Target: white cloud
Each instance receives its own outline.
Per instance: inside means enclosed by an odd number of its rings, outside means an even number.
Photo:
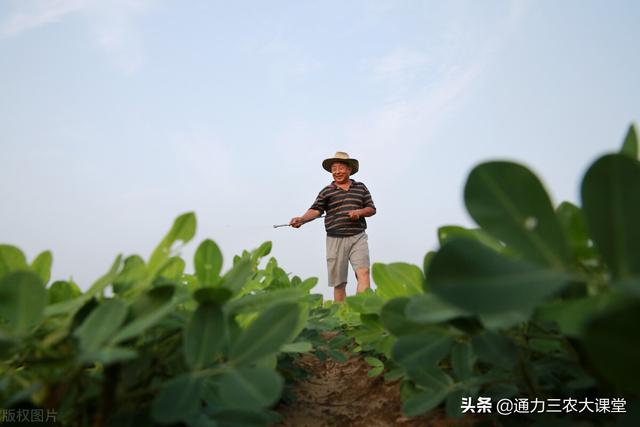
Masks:
[[[25,0],[23,1],[14,1],[14,10],[0,25],[0,35],[5,36],[15,36],[27,31],[58,21],[69,15],[80,11],[88,6],[90,0]]]
[[[369,153],[372,163],[380,167],[384,165],[390,151],[401,153],[397,166],[401,167],[413,161],[415,151],[428,142],[434,133],[471,94],[474,85],[513,32],[517,30],[528,9],[528,3],[516,1],[509,4],[502,14],[504,19],[497,18],[491,23],[477,21],[473,14],[466,13],[455,7],[440,38],[443,42],[439,45],[429,44],[428,50],[415,47],[396,46],[383,55],[370,61],[370,78],[378,83],[387,85],[386,103],[352,120],[345,126],[348,149],[354,152]]]
[[[464,66],[451,66],[442,72],[436,82],[409,96],[401,97],[353,120],[346,125],[345,131],[348,150],[365,154],[371,157],[370,161],[373,167],[382,167],[387,160],[390,152],[398,153],[396,167],[401,169],[415,160],[414,153],[423,145],[429,141],[433,134],[452,111],[461,105],[484,67],[484,62],[479,60]]]
[[[113,2],[97,2],[95,6],[87,11],[90,20],[93,24],[91,30],[98,45],[108,53],[119,68],[128,73],[134,72],[144,64],[144,53],[142,41],[134,22],[135,17],[147,10],[150,3],[150,0],[143,0],[127,1],[121,0]]]
[[[81,17],[97,46],[109,54],[110,58],[117,67],[126,73],[135,72],[144,62],[144,53],[140,36],[137,31],[135,23],[135,18],[148,10],[153,0],[113,0],[109,1],[93,0],[25,0],[23,1],[14,1],[12,11],[7,18],[0,22],[0,37],[15,37],[40,27],[60,22],[72,16],[77,15]]]

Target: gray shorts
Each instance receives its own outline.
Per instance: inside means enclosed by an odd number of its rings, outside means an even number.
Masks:
[[[345,237],[335,237],[327,236],[326,245],[328,276],[329,286],[334,287],[347,282],[348,270],[348,266],[350,262],[354,272],[360,269],[370,267],[370,263],[367,234],[364,231],[356,235]]]

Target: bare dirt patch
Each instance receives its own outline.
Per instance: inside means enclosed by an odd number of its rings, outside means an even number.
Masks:
[[[382,377],[370,378],[366,373],[372,368],[360,357],[353,357],[343,364],[330,359],[322,361],[313,356],[305,356],[297,363],[308,372],[309,376],[293,385],[296,400],[289,404],[282,403],[276,409],[283,417],[283,421],[274,427],[319,427],[330,426],[375,427],[397,426],[410,427],[426,426],[441,427],[473,425],[475,420],[469,417],[458,419],[447,418],[443,410],[438,409],[425,416],[409,419],[401,414],[400,381],[386,383]]]

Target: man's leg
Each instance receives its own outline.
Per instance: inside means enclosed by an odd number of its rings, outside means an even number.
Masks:
[[[355,273],[357,280],[357,293],[361,293],[370,288],[370,261],[368,245],[368,236],[363,232],[362,234],[358,235],[350,251],[350,259],[351,265]]]
[[[348,254],[345,254],[344,242],[344,238],[327,236],[327,261],[329,285],[334,287],[334,302],[341,302],[345,300],[346,294],[347,277],[348,271]]]
[[[339,285],[334,287],[334,301],[337,302],[342,302],[345,300],[346,294],[346,282],[344,282]]]
[[[369,268],[361,268],[356,270],[357,284],[357,293],[361,293],[370,288],[370,275]]]

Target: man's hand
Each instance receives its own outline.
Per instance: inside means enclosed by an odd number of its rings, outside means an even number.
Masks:
[[[360,217],[360,211],[358,210],[352,210],[347,212],[351,220],[358,220]]]
[[[304,221],[302,217],[296,217],[292,218],[289,224],[290,225],[295,228],[299,228],[302,224],[303,226]]]

